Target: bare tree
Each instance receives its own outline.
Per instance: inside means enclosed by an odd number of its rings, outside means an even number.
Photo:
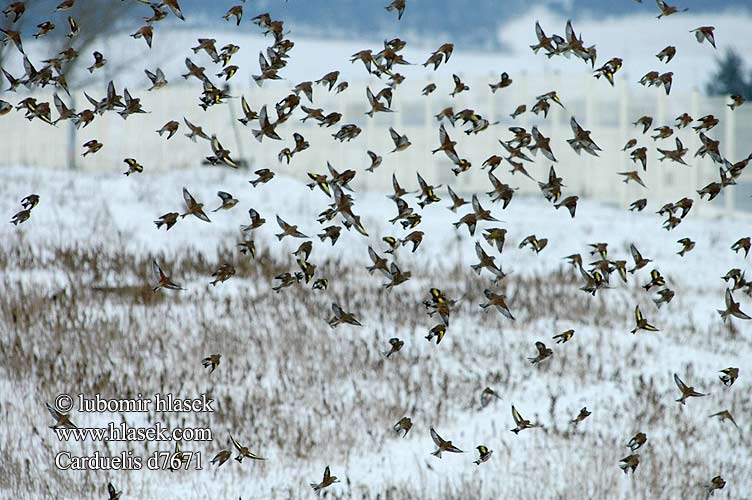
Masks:
[[[78,0],[69,10],[55,11],[62,0],[41,0],[27,3],[25,12],[14,22],[14,14],[6,15],[0,22],[0,28],[21,33],[22,41],[29,40],[39,31],[39,25],[47,21],[55,24],[55,28],[38,39],[45,42],[44,56],[38,61],[29,60],[35,67],[46,68],[51,65],[56,73],[55,86],[65,91],[70,97],[70,108],[75,109],[76,104],[75,91],[87,86],[100,77],[85,69],[87,61],[91,62],[89,51],[94,50],[104,51],[98,44],[103,43],[112,35],[132,24],[132,12],[148,7],[135,0],[118,1],[104,0]],[[26,56],[16,49],[11,42],[0,46],[0,68],[14,57],[22,58]],[[69,120],[68,153],[68,168],[75,168],[75,154],[76,128],[73,122]],[[111,79],[134,62],[129,59],[121,59],[109,65],[106,74]],[[71,59],[59,57],[60,53],[73,48],[79,56]],[[69,18],[74,20],[78,32],[71,37]],[[0,84],[5,85],[3,74]],[[34,85],[26,84],[30,88]],[[54,61],[45,63],[41,61]]]

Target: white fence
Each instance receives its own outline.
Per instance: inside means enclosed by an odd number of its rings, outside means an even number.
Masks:
[[[368,108],[364,83],[377,92],[384,84],[375,80],[351,85],[343,94],[328,93],[323,86],[315,86],[313,106],[300,94],[304,105],[343,113],[342,122],[330,128],[319,128],[312,119],[302,124],[300,111],[278,129],[283,141],[264,140],[261,145],[250,134],[256,123],[244,127],[236,121],[241,112],[239,99],[232,99],[230,105],[217,105],[205,112],[197,106],[201,85],[196,81],[172,83],[160,91],[130,90],[150,113],[123,119],[113,112],[100,117],[74,135],[78,169],[124,169],[123,158],[134,157],[148,169],[179,168],[197,164],[212,153],[208,142],[200,140],[195,144],[185,138],[184,116],[210,134],[215,134],[236,159],[245,159],[253,169],[270,167],[280,174],[304,177],[306,172],[326,173],[326,160],[339,170],[349,168],[358,171],[355,183],[360,189],[390,190],[393,171],[407,189],[414,185],[417,170],[431,183],[451,184],[456,192],[487,191],[490,183],[481,165],[490,155],[504,153],[497,140],[511,138],[508,126],[538,127],[552,141],[557,173],[564,178],[567,193],[625,205],[644,196],[661,203],[675,201],[685,196],[697,198],[696,190],[719,178],[718,166],[708,159],[692,158],[701,143],[692,129],[676,130],[671,138],[656,142],[631,123],[646,114],[654,117],[653,127],[676,124],[674,119],[685,111],[695,118],[712,113],[722,122],[707,134],[721,142],[721,152],[734,163],[752,153],[752,102],[731,112],[727,99],[706,97],[697,93],[666,96],[662,89],[648,89],[618,81],[615,89],[585,73],[581,78],[565,79],[557,75],[533,79],[518,74],[512,86],[492,94],[488,86],[495,78],[467,80],[471,90],[449,98],[446,81],[427,98],[420,91],[429,81],[407,80],[394,91],[393,113],[379,113],[372,119],[364,115]],[[52,127],[37,120],[30,122],[16,111],[0,118],[3,153],[0,165],[65,166],[70,134],[67,122]],[[434,116],[449,105],[456,111],[471,107],[490,121],[501,121],[478,135],[466,135],[460,127],[447,126],[461,156],[473,162],[471,170],[455,177],[444,153],[430,154],[438,145],[438,124]],[[695,204],[696,211],[752,212],[752,166],[732,189],[727,189],[711,204]],[[231,96],[244,95],[255,111],[266,103],[270,109],[294,86],[291,82],[269,82],[261,89],[252,84],[231,87]],[[565,141],[573,136],[568,123],[573,115],[603,150],[599,158],[576,155]],[[529,113],[536,97],[555,88],[567,109],[552,104],[548,119]],[[311,144],[311,148],[295,156],[290,166],[278,163],[277,154],[284,146],[293,147],[292,132],[300,132]],[[677,135],[689,149],[686,166],[659,160],[655,146],[672,150]],[[648,170],[644,173],[621,149],[632,136],[648,149]],[[511,176],[505,163],[493,174],[524,193],[539,192],[536,184],[518,174]],[[331,137],[345,123],[356,123],[364,131],[350,143],[341,144]],[[413,145],[404,152],[389,154],[393,147],[387,127],[408,135]],[[540,155],[525,167],[537,179],[545,179],[551,163]],[[179,133],[167,142],[154,132],[170,119],[180,121]],[[649,189],[623,183],[616,173],[637,169]],[[95,138],[105,145],[97,154],[81,158],[82,143]],[[373,174],[363,171],[370,163],[366,150],[382,154],[385,162]],[[528,112],[513,120],[509,115],[521,103],[527,104]],[[105,94],[105,87],[88,88],[86,92],[98,100]],[[6,93],[1,97],[14,103],[26,96]],[[90,107],[78,91],[77,108]],[[34,97],[52,103],[51,95],[42,93]]]

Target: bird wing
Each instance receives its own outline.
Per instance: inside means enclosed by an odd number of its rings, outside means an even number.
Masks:
[[[390,135],[392,139],[395,144],[395,146],[398,145],[401,138],[400,134],[395,131],[391,126],[389,129]]]
[[[638,304],[635,308],[635,315],[636,321],[638,324],[644,319],[640,309]]]
[[[519,424],[523,419],[519,413],[516,409],[514,405],[512,405],[512,413],[515,424],[519,425]]]
[[[538,21],[536,21],[535,26],[535,28],[536,36],[539,42],[543,42],[544,41],[546,37],[545,33],[542,29]]]
[[[539,355],[543,355],[545,354],[547,349],[544,343],[537,341],[535,344],[536,348],[538,351]]]
[[[630,251],[634,260],[635,264],[637,264],[637,262],[642,260],[642,257],[640,253],[633,244],[630,244]]]
[[[430,434],[432,439],[437,446],[441,446],[441,445],[444,441],[437,433],[433,428],[430,428]]]
[[[233,434],[229,434],[231,441],[237,450],[240,452],[240,451],[242,447],[232,435]]]
[[[158,279],[162,280],[161,279],[164,275],[161,269],[156,260],[154,258],[152,264],[154,273],[157,275]]]
[[[369,103],[372,107],[376,107],[377,103],[376,99],[373,94],[369,87],[366,87],[366,92]]]
[[[687,389],[687,387],[685,383],[680,379],[676,373],[674,373],[674,380],[676,384],[682,393],[684,393]]]
[[[192,196],[187,190],[186,188],[183,188],[183,196],[186,204],[188,208],[190,208],[197,204],[195,200]]]
[[[369,246],[368,248],[368,252],[369,256],[375,265],[380,259],[380,258],[376,252]]]
[[[246,100],[244,96],[242,96],[241,99],[241,106],[245,116],[252,114],[252,113],[251,109]]]
[[[47,409],[55,420],[58,420],[62,414],[59,412],[48,403],[45,403]]]
[[[472,206],[475,213],[478,214],[483,210],[480,204],[476,194],[473,194],[472,201]]]

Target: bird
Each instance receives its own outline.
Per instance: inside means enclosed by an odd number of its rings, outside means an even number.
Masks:
[[[619,466],[626,475],[630,469],[633,474],[638,466],[640,461],[640,454],[632,454],[620,460]]]
[[[391,152],[393,153],[396,152],[403,151],[409,147],[413,143],[411,143],[406,135],[401,135],[397,132],[391,127],[389,129],[390,135],[394,143],[395,147]]]
[[[440,459],[443,452],[460,453],[465,453],[461,450],[453,445],[452,441],[447,441],[440,437],[436,431],[432,428],[430,428],[430,434],[432,439],[437,446],[437,450],[431,453],[434,457],[435,456]]]
[[[286,236],[290,236],[296,238],[307,238],[309,237],[299,231],[297,225],[291,225],[282,220],[277,214],[276,219],[279,226],[282,230],[282,233],[277,234],[276,236],[278,240],[282,240]]]
[[[197,142],[195,137],[200,137],[207,140],[212,140],[203,130],[201,126],[197,126],[193,124],[184,117],[184,122],[191,132],[185,135],[194,142]],[[175,130],[177,130],[177,126],[175,126]]]
[[[684,406],[687,398],[692,397],[700,397],[707,396],[707,394],[701,393],[696,391],[694,387],[688,386],[679,378],[678,374],[674,373],[673,377],[675,382],[677,386],[681,392],[681,396],[679,399],[675,400]]]
[[[487,254],[483,249],[480,243],[476,241],[475,250],[477,256],[479,260],[479,264],[473,264],[471,267],[479,276],[484,268],[486,269],[495,276],[495,280],[501,280],[506,276],[503,272],[501,268],[496,265],[495,258]]]
[[[638,449],[647,442],[647,438],[646,434],[642,432],[638,432],[631,438],[627,444],[627,448],[628,446],[632,452],[636,451]]]
[[[210,374],[219,366],[220,362],[221,354],[212,354],[202,360],[202,364],[205,369],[211,367]]]
[[[659,19],[679,12],[679,9],[673,6],[668,5],[665,1],[661,0],[655,0],[661,12],[657,17]],[[687,7],[681,11],[681,12],[688,11]]]
[[[40,200],[40,196],[36,194],[30,194],[22,199],[20,203],[24,209],[30,210],[37,206]]]
[[[729,420],[738,430],[739,428],[738,424],[735,421],[732,415],[729,410],[723,410],[716,413],[710,415],[709,418],[718,417],[722,422],[725,420]]]
[[[435,336],[436,342],[437,346],[445,336],[447,328],[447,324],[441,323],[431,328],[427,336],[423,337],[430,342]]]
[[[257,176],[257,178],[249,182],[256,188],[259,184],[264,184],[268,182],[274,178],[275,174],[272,170],[268,169],[259,169],[254,172]]]
[[[134,173],[139,173],[143,172],[143,166],[136,161],[135,159],[131,158],[127,158],[123,160],[128,166],[128,170],[123,174],[128,176]]]
[[[405,10],[406,4],[406,0],[393,0],[385,9],[389,12],[396,10],[398,14],[398,20],[401,20]]]
[[[635,266],[628,272],[633,273],[637,270],[641,269],[649,263],[653,260],[644,258],[641,254],[637,249],[634,244],[630,244],[630,250]]]
[[[741,250],[744,250],[744,255],[746,259],[752,247],[752,237],[744,237],[735,242],[731,247],[731,250],[737,253]]]
[[[716,47],[714,33],[715,28],[712,26],[702,26],[690,31],[692,33],[694,33],[699,44],[706,40],[712,45],[715,50]]]
[[[234,267],[230,264],[224,263],[211,275],[216,279],[211,282],[211,286],[216,286],[217,283],[224,282],[234,276],[236,271]]]
[[[400,339],[395,337],[389,339],[389,343],[391,347],[390,350],[384,353],[385,357],[389,357],[393,354],[401,350],[404,345],[404,341],[400,340]]]
[[[196,202],[195,198],[191,195],[185,187],[184,187],[182,192],[186,207],[186,212],[180,215],[181,218],[184,218],[189,215],[193,215],[197,218],[203,221],[208,222],[212,222],[208,217],[203,210],[203,204]]]
[[[708,497],[713,495],[716,490],[724,489],[726,482],[719,474],[711,479],[711,483],[704,486],[708,489]]]
[[[570,421],[571,424],[572,422],[575,426],[591,415],[591,412],[587,410],[587,407],[582,407],[584,408],[581,408],[578,414],[574,419]]]
[[[651,281],[647,284],[642,287],[648,292],[654,285],[660,287],[665,285],[665,280],[657,269],[653,269],[650,274],[651,276]]]
[[[238,204],[239,200],[235,199],[232,194],[222,191],[218,191],[217,195],[221,200],[221,205],[211,212],[216,212],[220,210],[228,210],[232,208]]]
[[[449,95],[454,98],[458,94],[462,92],[470,89],[470,87],[463,82],[458,75],[454,74],[452,76],[454,84],[453,91]]]
[[[745,103],[745,99],[743,95],[735,94],[730,96],[732,103],[727,105],[732,111],[741,106]]]
[[[327,465],[325,469],[322,481],[319,483],[310,483],[310,485],[313,489],[316,494],[320,496],[321,490],[335,483],[340,482],[336,476],[331,475],[329,466]]]
[[[514,405],[512,405],[512,414],[514,422],[516,426],[514,429],[511,429],[511,432],[517,434],[521,431],[530,428],[541,427],[540,424],[534,424],[527,420],[523,418]]]
[[[514,321],[515,319],[508,307],[505,301],[507,296],[495,293],[488,289],[484,290],[484,296],[487,298],[488,302],[481,304],[480,307],[486,311],[488,307],[493,306],[504,316]]]
[[[675,292],[667,288],[658,291],[659,299],[654,299],[653,301],[659,309],[664,303],[667,304],[675,297]]]
[[[150,50],[152,46],[153,34],[153,25],[147,25],[140,27],[137,31],[130,35],[133,39],[143,38]]]
[[[635,318],[636,324],[635,328],[630,333],[634,334],[639,330],[653,331],[654,332],[659,331],[656,327],[648,323],[648,321],[644,318],[638,304],[635,308]]]
[[[158,285],[152,290],[155,292],[162,288],[173,290],[184,290],[183,287],[173,282],[171,278],[164,273],[155,258],[152,262],[153,271],[157,275],[158,279]]]
[[[529,235],[522,240],[518,246],[519,248],[523,248],[529,244],[531,248],[537,255],[547,246],[548,242],[548,238],[543,238],[539,239],[534,235]]]
[[[494,390],[489,387],[485,387],[481,393],[480,398],[481,409],[485,408],[495,399],[502,399]]]
[[[97,139],[93,139],[83,144],[83,146],[87,150],[81,155],[85,157],[89,154],[94,154],[98,152],[104,145],[96,140]]]
[[[93,73],[97,69],[102,68],[107,62],[107,60],[100,51],[94,51],[93,54],[94,59],[94,63],[86,69],[90,72],[88,73]]]
[[[656,56],[661,62],[665,62],[667,65],[671,61],[676,54],[676,48],[673,46],[667,46],[659,52]]]
[[[253,136],[260,142],[262,142],[264,136],[274,140],[281,140],[281,137],[277,134],[276,129],[277,123],[271,123],[268,117],[266,104],[261,109],[258,114],[259,129],[252,130]]]
[[[604,65],[595,70],[594,78],[598,79],[602,76],[607,80],[612,87],[614,86],[614,74],[622,67],[623,61],[621,58],[615,57],[605,63]]]
[[[513,119],[515,119],[520,115],[526,112],[528,107],[524,104],[519,104],[515,109],[509,116]]]
[[[484,230],[483,236],[490,245],[495,245],[499,253],[503,253],[503,249],[506,237],[507,229],[502,228],[493,227],[495,228],[489,228]]]
[[[248,447],[241,445],[232,435],[228,433],[231,441],[235,447],[238,454],[234,459],[240,463],[242,463],[243,458],[248,458],[254,460],[267,460],[251,452]]]
[[[21,224],[29,219],[31,215],[31,211],[29,209],[25,209],[15,213],[10,222],[15,225]]]
[[[237,5],[232,7],[227,11],[223,17],[227,21],[229,21],[231,17],[235,17],[236,21],[236,26],[239,26],[241,22],[243,14],[243,9],[242,5]]]
[[[162,0],[162,4],[170,9],[175,16],[184,21],[186,20],[183,15],[179,5],[178,0]]]
[[[494,93],[498,90],[505,88],[511,85],[513,81],[509,76],[507,72],[503,72],[500,76],[500,81],[493,84],[488,84],[491,89],[492,93]]]
[[[47,409],[55,421],[55,425],[48,427],[51,429],[76,429],[77,427],[71,422],[69,414],[60,412],[56,408],[52,407],[49,403],[45,403]]]
[[[109,496],[108,500],[120,500],[122,493],[122,491],[117,491],[114,485],[110,482],[109,481],[107,485],[108,495]]]
[[[643,198],[635,201],[630,204],[630,206],[629,210],[632,211],[642,211],[647,205],[647,199]]]
[[[410,417],[405,416],[400,419],[397,423],[393,425],[393,431],[398,434],[404,430],[403,438],[405,437],[412,427],[412,422]]]
[[[167,231],[174,226],[178,219],[180,213],[174,212],[170,212],[161,216],[158,221],[153,221],[159,230],[163,226],[165,226]]]
[[[231,450],[222,450],[216,454],[210,463],[215,464],[220,468],[225,462],[231,458],[232,454]]]
[[[725,300],[726,310],[717,310],[723,321],[725,322],[728,317],[732,316],[736,318],[744,320],[748,320],[752,319],[752,318],[742,311],[741,311],[739,303],[734,301],[732,293],[730,289],[726,289],[725,296]]]
[[[553,351],[549,348],[542,342],[536,340],[535,345],[538,352],[537,356],[527,359],[533,364],[537,364],[553,355]]]
[[[160,68],[157,68],[154,73],[153,73],[147,69],[144,70],[149,80],[151,81],[152,85],[148,90],[149,91],[158,89],[162,88],[168,84],[168,82],[163,72]]]
[[[729,367],[720,371],[723,375],[720,376],[720,379],[724,385],[728,387],[732,386],[734,382],[735,382],[739,375],[739,368],[733,367]]]
[[[488,461],[493,453],[494,452],[483,445],[480,445],[476,447],[479,453],[479,458],[473,462],[477,465],[479,465],[484,462]]]
[[[556,342],[557,344],[561,343],[565,343],[572,339],[574,335],[575,331],[574,329],[569,329],[560,334],[558,334],[552,337]]]
[[[571,218],[574,218],[578,200],[580,198],[577,196],[568,196],[558,203],[553,206],[557,209],[563,206],[567,208],[570,214]]]
[[[336,303],[332,303],[331,307],[334,315],[328,320],[328,323],[331,328],[335,328],[337,326],[341,324],[350,324],[356,326],[363,326],[356,318],[354,314],[350,312],[346,312]]]
[[[677,241],[677,243],[682,244],[682,249],[676,254],[683,257],[687,253],[691,251],[695,248],[696,243],[689,238],[683,238]]]

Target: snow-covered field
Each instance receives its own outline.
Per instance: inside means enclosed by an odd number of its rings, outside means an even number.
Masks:
[[[18,200],[33,192],[42,199],[25,224],[0,226],[0,270],[4,291],[0,299],[0,412],[0,498],[105,498],[109,480],[128,498],[311,498],[326,465],[342,481],[324,490],[328,498],[705,498],[709,480],[720,473],[728,483],[714,498],[752,498],[751,400],[748,374],[752,355],[752,322],[733,319],[724,324],[715,309],[724,309],[724,274],[733,267],[750,272],[749,259],[728,249],[739,238],[750,235],[749,219],[687,217],[675,230],[665,231],[652,203],[642,214],[581,199],[574,220],[539,197],[516,197],[505,211],[480,194],[481,204],[503,223],[481,223],[474,238],[451,225],[470,210],[449,211],[445,186],[436,191],[443,200],[420,211],[425,239],[414,255],[406,245],[393,257],[413,278],[388,292],[381,273],[367,274],[369,244],[386,258],[383,236],[403,237],[409,232],[387,222],[397,211],[385,194],[361,192],[353,181],[355,208],[370,236],[344,231],[334,248],[315,237],[322,229],[314,220],[331,200],[282,174],[254,189],[245,173],[216,168],[122,174],[19,168],[3,169],[0,208],[8,218],[19,209]],[[71,414],[78,426],[105,426],[107,422],[212,428],[212,442],[182,443],[181,448],[202,453],[202,471],[59,471],[53,463],[56,452],[115,455],[126,449],[141,457],[174,448],[172,443],[60,443],[48,427],[54,423],[43,405],[62,393],[121,398],[162,392],[189,399],[207,392],[216,402],[215,413]],[[579,290],[585,280],[563,257],[579,252],[590,263],[589,243],[608,242],[608,258],[631,263],[630,242],[654,262],[621,282],[617,275],[593,297]],[[275,275],[299,270],[291,254],[303,240],[276,240],[275,214],[314,238],[311,261],[330,286],[324,292],[299,283],[274,294]],[[182,186],[210,209],[219,205],[218,188],[240,199],[234,209],[210,214],[210,224],[188,216],[167,233],[152,224],[164,212],[183,211]],[[434,286],[456,300],[445,338],[438,346],[423,339],[437,322],[422,305]],[[498,286],[471,271],[476,240],[509,274]],[[268,460],[208,464],[217,452],[229,448],[228,433]],[[676,298],[658,310],[644,289],[652,269],[659,269]],[[251,206],[268,221],[255,233],[256,260],[237,249]],[[636,473],[624,476],[617,464],[630,453],[625,443],[640,430],[648,435]],[[504,292],[516,322],[480,307],[485,287]],[[153,292],[152,257],[186,290]],[[332,301],[353,312],[364,326],[328,327]],[[432,457],[431,427],[466,453]],[[482,229],[498,226],[509,230],[502,255],[482,239]],[[673,373],[709,396],[679,404]],[[631,334],[635,304],[660,331]],[[542,427],[513,433],[512,405]],[[516,245],[531,233],[550,242],[539,255]],[[225,262],[238,270],[229,281],[211,287],[211,274]],[[402,416],[411,416],[414,426],[403,440],[390,429]],[[721,384],[719,369],[740,367],[740,379],[730,388]],[[529,363],[541,340],[555,353],[539,365]],[[211,375],[201,365],[202,357],[221,352],[221,363]],[[488,385],[502,397],[480,410],[480,393]],[[475,447],[482,444],[494,451],[490,460],[477,467]],[[740,428],[708,416],[726,408],[733,414]],[[698,243],[684,258],[676,255],[682,236]],[[402,350],[385,359],[391,336],[405,340]],[[752,311],[752,299],[739,290],[734,293],[743,311]],[[550,338],[571,328],[576,331],[571,341],[558,345]],[[593,414],[575,427],[570,422],[584,405]],[[417,189],[415,179],[397,173],[403,188]],[[414,193],[405,197],[415,207]]]

